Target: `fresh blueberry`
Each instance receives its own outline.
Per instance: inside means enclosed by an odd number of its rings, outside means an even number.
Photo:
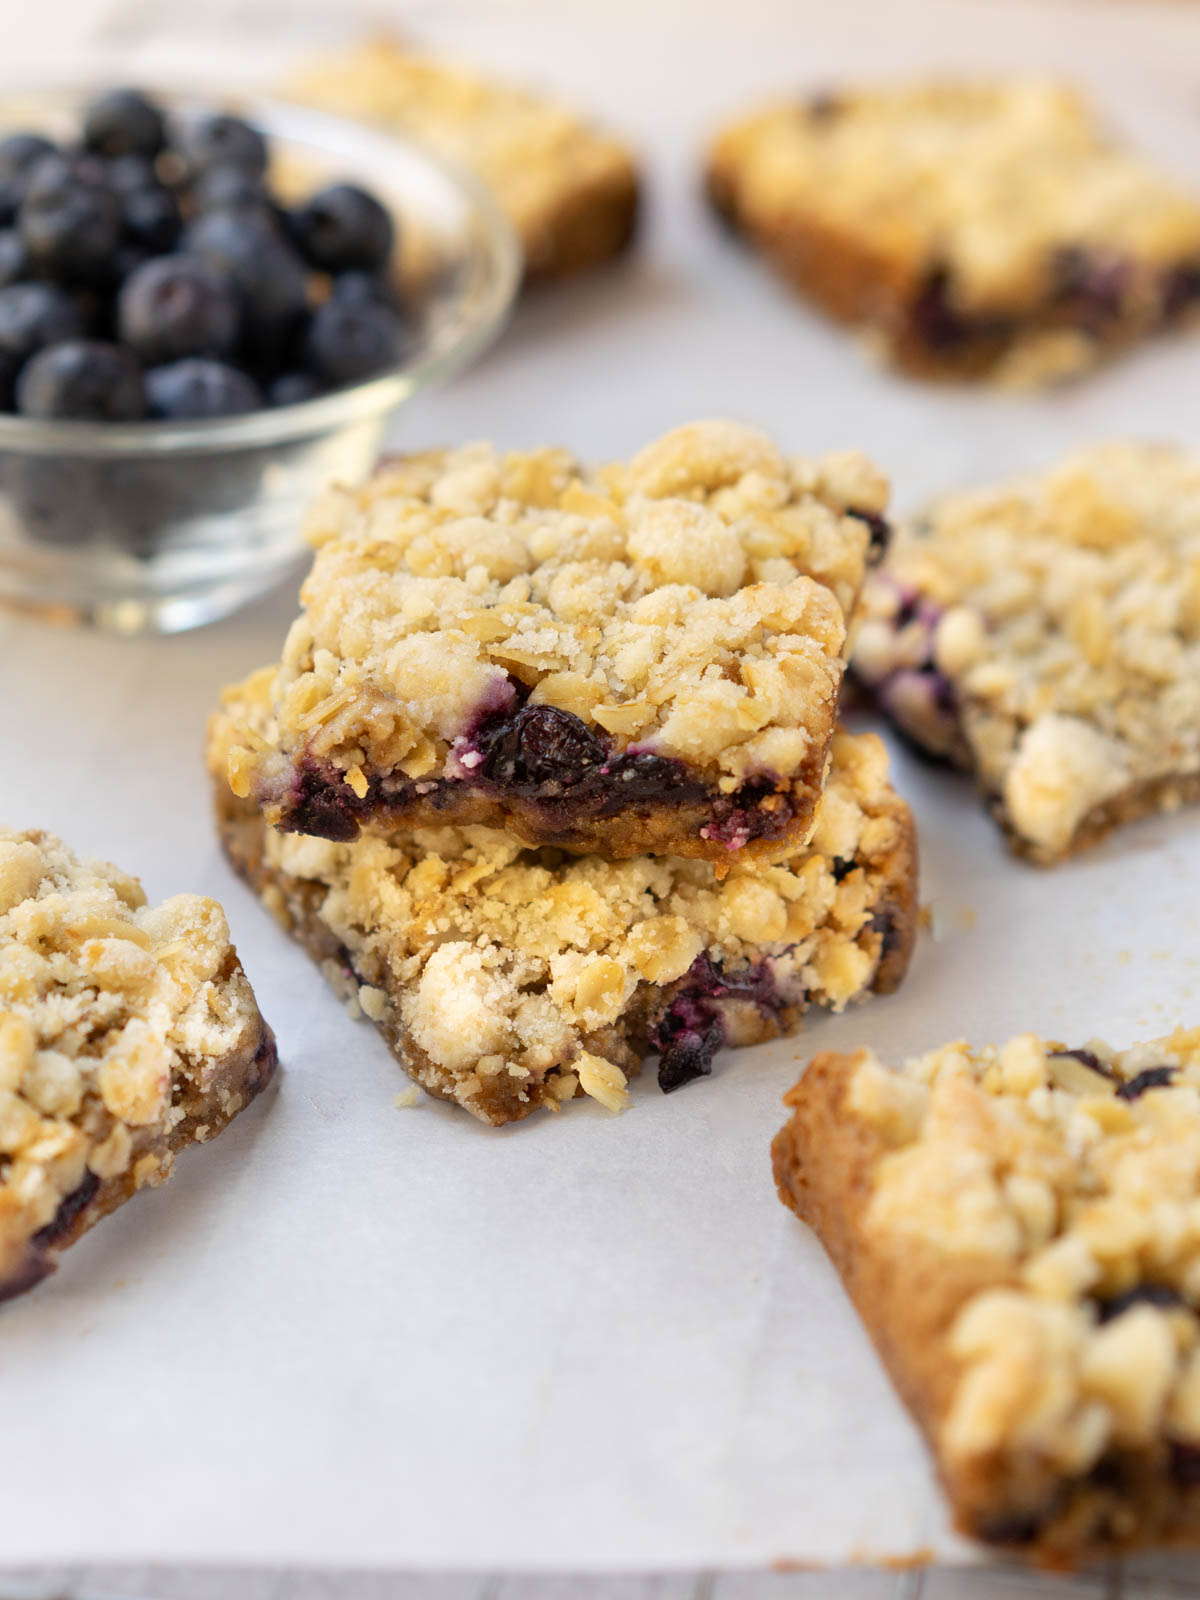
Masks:
[[[0,289],[17,282],[26,274],[28,263],[24,246],[17,231],[12,228],[0,229]]]
[[[103,164],[90,158],[67,159],[59,156],[48,156],[39,161],[30,174],[18,216],[19,231],[34,270],[54,278],[83,282],[102,276],[119,241],[121,226],[121,202],[108,183]]]
[[[234,166],[259,177],[265,172],[267,164],[267,145],[261,133],[242,119],[228,115],[217,114],[201,118],[181,129],[176,144],[190,174],[195,177],[219,166]]]
[[[390,215],[375,197],[356,185],[341,183],[326,187],[315,194],[292,217],[293,234],[303,255],[318,270],[333,273],[355,270],[377,271],[385,266],[391,254],[394,241],[394,227]]]
[[[279,236],[271,222],[261,215],[214,210],[196,219],[185,232],[182,248],[231,281],[242,307],[243,345],[248,366],[277,369],[287,354],[303,322],[307,308],[308,278],[302,263]]]
[[[374,303],[348,304],[330,300],[313,314],[304,337],[303,352],[305,366],[330,387],[339,387],[355,383],[380,374],[397,365],[401,358],[404,341],[400,319],[388,307]]]
[[[56,147],[50,140],[38,134],[17,132],[0,140],[0,180],[27,176],[32,169],[44,156],[56,154]]]
[[[133,191],[123,198],[122,216],[125,235],[127,240],[152,255],[161,255],[173,249],[182,231],[182,223],[178,203],[174,195],[164,187],[158,186]]]
[[[281,375],[268,385],[266,393],[267,405],[277,407],[301,403],[316,397],[325,391],[313,375],[303,372],[289,372]]]
[[[114,191],[123,196],[132,194],[145,189],[153,189],[160,186],[154,162],[145,156],[136,154],[127,154],[116,157],[107,163],[108,180]]]
[[[369,303],[382,304],[399,312],[399,299],[394,283],[384,274],[361,270],[354,270],[337,274],[331,281],[331,299],[344,304],[356,304]]]
[[[41,418],[115,422],[136,420],[145,415],[145,394],[141,369],[134,355],[119,346],[98,341],[74,340],[47,346],[23,367],[17,383],[17,408],[22,414]]]
[[[155,417],[176,420],[229,417],[257,410],[262,406],[262,392],[247,374],[229,365],[211,359],[190,358],[148,370],[144,379],[150,414]]]
[[[46,346],[80,338],[85,330],[85,318],[76,302],[64,291],[56,286],[40,283],[19,283],[0,290],[0,353],[21,364]]]
[[[258,208],[267,209],[268,201],[262,174],[234,165],[216,165],[201,174],[191,188],[191,199],[198,214],[212,210]]]
[[[606,748],[579,717],[565,709],[544,705],[525,705],[513,716],[499,721],[493,729],[481,729],[479,738],[486,755],[480,770],[487,780],[507,788],[515,785],[568,784],[577,783],[587,770],[603,763]]]
[[[184,255],[166,255],[147,261],[132,272],[121,288],[117,309],[117,336],[147,365],[155,366],[193,356],[225,356],[233,351],[238,335],[239,313],[236,295],[230,281],[196,258]]]
[[[8,412],[15,409],[15,384],[21,365],[11,357],[0,353],[0,412]]]
[[[55,146],[41,135],[16,133],[0,142],[0,226],[7,226],[15,221],[33,167],[45,156],[55,154]]]
[[[133,154],[153,158],[161,149],[165,141],[164,114],[144,94],[132,89],[114,89],[99,96],[85,108],[83,116],[83,141],[88,150],[105,157],[118,157]]]

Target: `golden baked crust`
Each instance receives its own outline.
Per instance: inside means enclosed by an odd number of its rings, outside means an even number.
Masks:
[[[636,224],[639,186],[635,159],[628,148],[550,99],[408,50],[388,37],[374,37],[340,54],[326,54],[300,68],[285,88],[291,97],[331,113],[369,121],[428,143],[434,149],[474,171],[490,187],[515,228],[524,250],[526,281],[557,278],[596,267],[618,255],[632,239]]]
[[[1061,1566],[1141,1545],[1200,1541],[1200,1050],[1200,1030],[1181,1031],[1118,1053],[1094,1039],[1077,1051],[1027,1034],[979,1051],[958,1041],[889,1071],[871,1052],[818,1055],[786,1098],[794,1113],[772,1146],[780,1198],[817,1230],[898,1387],[925,1432],[961,1531]]]
[[[230,740],[228,777],[236,795],[255,798],[273,826],[339,840],[447,822],[507,827],[526,842],[625,857],[654,852],[718,859],[783,856],[804,841],[822,782],[842,675],[846,632],[886,501],[887,483],[864,457],[785,458],[763,434],[729,421],[678,428],[622,464],[590,470],[559,450],[501,454],[486,444],[396,459],[359,490],[335,490],[314,509],[308,533],[318,552],[278,667],[256,673],[225,696],[238,730]]]
[[[1080,452],[1048,472],[992,488],[950,495],[896,533],[882,568],[867,581],[852,668],[908,736],[928,751],[973,769],[991,808],[1017,851],[1044,864],[1097,840],[1111,828],[1153,810],[1171,810],[1200,796],[1200,457],[1166,447],[1114,443]]]
[[[733,867],[722,880],[708,862],[646,857],[618,862],[525,849],[512,837],[489,829],[447,827],[341,844],[274,832],[221,782],[226,732],[217,716],[210,731],[209,764],[217,776],[218,827],[228,856],[284,927],[304,944],[329,978],[379,1026],[406,1071],[432,1093],[453,1100],[484,1122],[502,1124],[587,1093],[615,1110],[625,1103],[625,1082],[648,1052],[660,1053],[660,1082],[669,1089],[705,1072],[720,1043],[749,1044],[795,1028],[810,1001],[839,1010],[852,1000],[896,987],[907,965],[916,926],[916,859],[911,817],[887,781],[886,753],[875,736],[838,736],[812,843],[783,864],[766,868]]]
[[[158,1185],[169,1175],[177,1149],[212,1138],[259,1092],[275,1070],[275,1046],[231,943],[222,909],[212,900],[185,894],[148,908],[139,882],[106,863],[80,861],[50,834],[0,829],[0,1299],[29,1288],[54,1269],[59,1254],[97,1221],[145,1185]]]
[[[1060,84],[1018,79],[992,82],[941,81],[843,92],[765,109],[724,129],[709,152],[708,185],[715,206],[794,282],[833,315],[865,330],[873,347],[896,364],[923,375],[988,376],[1016,384],[1043,384],[1076,374],[1110,350],[1178,319],[1200,304],[1200,201],[1105,135],[1099,119],[1079,94]]]

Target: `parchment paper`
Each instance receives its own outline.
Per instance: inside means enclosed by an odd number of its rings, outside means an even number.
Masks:
[[[1049,874],[1010,860],[964,782],[896,755],[896,782],[917,809],[932,922],[901,994],[837,1019],[814,1020],[801,1039],[723,1056],[712,1078],[664,1098],[649,1074],[620,1118],[587,1103],[495,1133],[434,1102],[394,1109],[405,1082],[368,1024],[355,1024],[222,862],[212,837],[199,743],[217,687],[275,653],[295,603],[290,591],[228,623],[179,639],[127,641],[0,623],[0,817],[50,829],[141,874],[153,898],[189,888],[220,896],[286,1063],[280,1086],[211,1147],[185,1156],[167,1189],[140,1197],[69,1253],[56,1279],[0,1311],[0,1562],[84,1560],[647,1570],[967,1553],[950,1535],[923,1451],[816,1243],[774,1198],[766,1150],[799,1062],[816,1049],[872,1045],[894,1058],[962,1033],[984,1042],[1023,1028],[1124,1042],[1200,1019],[1200,812],[1146,823]],[[399,446],[488,435],[508,446],[560,439],[588,456],[622,455],[681,419],[723,413],[761,422],[794,449],[863,446],[892,471],[901,507],[935,488],[1045,462],[1073,443],[1119,433],[1197,440],[1200,340],[1156,347],[1069,393],[1030,399],[917,387],[875,372],[717,231],[696,199],[694,157],[707,129],[758,91],[938,62],[1065,67],[1096,83],[1117,116],[1200,183],[1200,13],[1183,6],[989,3],[792,5],[749,0],[715,15],[699,5],[554,7],[547,2],[418,12],[424,31],[561,83],[638,137],[652,165],[644,248],[627,268],[530,302],[499,347],[455,387],[397,417]],[[220,5],[176,21],[173,38],[117,35],[124,79],[167,61],[226,61],[243,78],[281,44],[272,8],[251,8],[242,45]]]

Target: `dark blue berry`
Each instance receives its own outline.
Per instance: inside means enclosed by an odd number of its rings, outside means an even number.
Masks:
[[[160,186],[153,161],[145,156],[136,154],[127,154],[115,158],[107,163],[107,173],[110,186],[120,195],[129,195],[145,189],[153,189]]]
[[[103,276],[118,243],[121,229],[121,201],[109,185],[102,163],[88,158],[67,159],[49,155],[37,163],[30,175],[18,215],[19,230],[33,270],[52,278],[85,282]]]
[[[713,1057],[725,1042],[725,1029],[716,1017],[700,1029],[682,1031],[663,1045],[657,1074],[660,1088],[668,1094],[699,1077],[711,1074]]]
[[[119,346],[97,341],[77,340],[48,346],[24,365],[17,383],[17,408],[22,414],[41,418],[116,422],[137,420],[145,415],[145,395],[141,368],[133,355]]]
[[[340,273],[331,280],[331,299],[344,304],[372,303],[385,305],[396,311],[400,310],[399,297],[394,283],[384,274],[361,270],[354,270]]]
[[[1171,1086],[1177,1070],[1169,1066],[1159,1066],[1146,1069],[1139,1073],[1135,1077],[1120,1084],[1116,1091],[1117,1098],[1129,1101],[1136,1100],[1149,1090]]]
[[[8,355],[0,354],[0,411],[7,412],[15,409],[15,384],[21,365]]]
[[[122,217],[125,236],[127,241],[153,255],[161,255],[173,249],[182,231],[182,223],[178,203],[172,193],[162,186],[135,190],[123,198]]]
[[[134,154],[152,158],[161,150],[165,141],[164,117],[160,109],[141,93],[132,89],[114,89],[99,96],[85,108],[83,116],[83,143],[88,150],[105,157],[116,157]]]
[[[17,231],[12,228],[5,228],[0,231],[0,288],[6,287],[19,281],[27,274],[28,262],[24,246]]]
[[[35,133],[14,133],[0,140],[0,182],[27,177],[34,166],[44,157],[56,153],[56,146],[48,139]]]
[[[117,336],[147,365],[155,366],[192,356],[225,356],[233,351],[238,337],[239,313],[236,295],[230,281],[195,257],[176,255],[151,258],[132,272],[121,287],[117,308]]]
[[[194,178],[219,166],[233,166],[257,176],[265,172],[267,164],[267,145],[261,133],[240,118],[219,114],[200,118],[182,128],[176,140],[176,145],[185,162],[188,171]]]
[[[19,283],[0,290],[0,353],[21,364],[46,346],[80,338],[85,330],[85,318],[76,302],[64,291],[56,286],[40,283]]]
[[[191,358],[149,370],[144,377],[150,415],[158,418],[178,420],[229,417],[254,411],[262,407],[262,393],[247,373],[218,361],[200,358]]]
[[[394,241],[394,226],[390,215],[375,197],[356,185],[339,183],[319,191],[291,217],[293,234],[303,255],[318,270],[333,273],[355,270],[376,271],[384,267],[390,258]]]
[[[196,211],[200,213],[211,210],[257,208],[267,211],[269,204],[262,175],[233,165],[217,165],[200,175],[191,189],[191,198]]]
[[[349,385],[380,374],[396,366],[401,358],[404,341],[400,320],[389,307],[375,303],[347,304],[330,300],[313,314],[305,335],[303,347],[304,364],[322,381],[332,387]]]
[[[289,372],[281,375],[268,385],[266,396],[268,406],[277,407],[301,403],[316,397],[324,392],[318,380],[311,374],[302,372]]]
[[[578,716],[564,709],[546,705],[524,705],[515,715],[496,724],[494,730],[481,730],[480,743],[486,756],[479,771],[487,780],[507,788],[519,785],[554,783],[567,785],[577,782],[587,770],[602,763],[607,749]]]
[[[273,225],[261,215],[215,210],[200,216],[185,232],[182,249],[206,262],[213,270],[226,276],[234,287],[242,310],[243,352],[251,367],[278,368],[292,345],[307,311],[308,279],[302,263],[278,235]]]

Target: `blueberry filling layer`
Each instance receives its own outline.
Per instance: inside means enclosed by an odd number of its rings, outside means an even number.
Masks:
[[[881,560],[891,539],[892,529],[887,519],[877,513],[849,506],[846,511],[847,515],[865,523],[870,533],[869,554],[868,559],[872,565]]]
[[[711,1072],[713,1056],[726,1042],[726,1031],[718,1001],[729,998],[751,1001],[766,1015],[777,1019],[784,1005],[768,962],[757,962],[735,972],[727,971],[705,953],[698,956],[665,1008],[652,1024],[647,1035],[649,1046],[659,1054],[658,1083],[666,1093]]]
[[[1109,1298],[1097,1300],[1097,1322],[1102,1325],[1111,1321],[1126,1311],[1140,1305],[1147,1305],[1162,1309],[1168,1309],[1185,1305],[1182,1295],[1166,1284],[1142,1283]]]
[[[76,1188],[62,1199],[52,1221],[32,1236],[32,1245],[40,1251],[56,1243],[67,1234],[78,1217],[95,1196],[99,1187],[99,1179],[94,1173],[88,1172]]]
[[[903,654],[906,662],[874,675],[865,672],[859,659],[852,664],[855,675],[871,692],[902,733],[924,753],[954,759],[962,741],[958,697],[953,681],[936,666],[934,642],[943,611],[916,591],[894,583],[890,578],[879,577],[872,582],[885,582],[896,590],[899,604],[890,624],[896,636],[903,632],[920,636],[912,644],[906,639]]]
[[[1148,1090],[1170,1086],[1177,1070],[1168,1066],[1159,1066],[1146,1069],[1120,1086],[1116,1092],[1118,1098],[1128,1101],[1135,1100]]]
[[[780,837],[796,815],[789,797],[767,776],[751,779],[731,794],[715,793],[681,761],[631,747],[615,753],[609,738],[597,734],[573,713],[556,707],[524,704],[514,711],[490,714],[468,735],[455,742],[450,763],[461,775],[418,780],[395,773],[371,779],[366,794],[358,797],[333,765],[307,756],[299,763],[285,806],[287,825],[297,831],[342,843],[356,838],[360,823],[381,810],[403,811],[417,804],[451,812],[469,787],[496,798],[515,798],[537,811],[547,835],[565,834],[580,822],[613,817],[631,808],[706,804],[712,818],[701,834],[737,850],[753,839]]]
[[[1112,1079],[1113,1075],[1109,1068],[1091,1051],[1082,1048],[1058,1050],[1049,1053],[1049,1059],[1071,1059],[1079,1062],[1091,1071],[1105,1078]]]
[[[1071,327],[1097,338],[1118,333],[1134,312],[1141,322],[1143,305],[1157,306],[1156,322],[1166,326],[1200,304],[1200,261],[1186,259],[1149,275],[1131,258],[1079,246],[1065,246],[1056,251],[1049,263],[1050,290],[1043,311],[1033,319],[1049,327]],[[951,270],[941,262],[930,267],[908,308],[907,333],[929,350],[942,354],[965,353],[969,348],[1001,345],[1019,333],[1020,320],[1010,316],[962,313],[954,304]]]

